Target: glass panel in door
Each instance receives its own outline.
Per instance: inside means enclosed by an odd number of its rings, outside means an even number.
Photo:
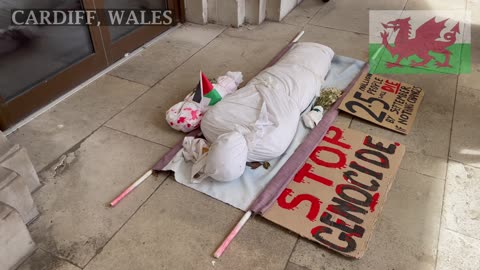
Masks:
[[[167,1],[163,0],[104,0],[104,8],[107,9],[167,9]],[[123,37],[137,29],[142,26],[109,26],[109,30],[112,42],[115,42],[119,40]],[[150,21],[147,17],[146,21]]]
[[[87,26],[10,26],[10,10],[21,8],[60,9],[82,8],[82,2],[78,0],[0,0],[0,99],[5,102],[23,94],[36,85],[43,82],[94,53],[94,49],[89,30]]]

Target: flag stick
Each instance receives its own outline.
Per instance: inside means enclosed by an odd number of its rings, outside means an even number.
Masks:
[[[247,211],[242,218],[233,229],[215,252],[214,255],[215,258],[220,258],[223,253],[229,245],[230,243],[235,237],[243,227],[252,215],[252,211]]]
[[[122,200],[131,192],[143,182],[150,176],[153,174],[153,170],[149,170],[142,176],[138,179],[126,189],[109,204],[111,205],[109,206],[114,207]]]

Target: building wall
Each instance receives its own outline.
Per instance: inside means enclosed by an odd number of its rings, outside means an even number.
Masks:
[[[188,21],[199,24],[206,24],[207,22],[207,0],[185,0],[185,14],[187,21]]]
[[[266,19],[276,21],[282,20],[295,6],[299,4],[302,0],[185,0],[186,12],[186,17],[187,21],[201,24],[210,23],[238,27],[245,23],[252,24],[260,24]]]

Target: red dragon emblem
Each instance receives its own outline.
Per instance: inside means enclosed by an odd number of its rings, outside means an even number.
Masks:
[[[447,48],[456,42],[457,36],[460,32],[458,23],[441,37],[442,30],[446,28],[445,24],[448,19],[438,22],[435,21],[435,16],[417,28],[415,37],[411,38],[411,32],[412,28],[410,22],[410,17],[407,18],[394,20],[382,25],[386,29],[393,29],[394,32],[398,32],[394,42],[394,46],[391,46],[388,41],[389,35],[385,29],[381,34],[383,46],[391,53],[392,57],[398,56],[396,62],[388,62],[386,67],[390,68],[400,66],[400,61],[409,57],[415,55],[422,59],[420,62],[410,61],[410,67],[422,67],[435,58],[428,53],[430,52],[439,53],[445,55],[445,61],[442,63],[435,59],[437,67],[451,67],[450,62],[450,58],[451,52]],[[446,41],[438,40],[443,38]]]

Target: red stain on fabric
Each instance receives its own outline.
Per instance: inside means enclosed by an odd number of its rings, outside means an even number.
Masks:
[[[192,120],[197,120],[198,118],[198,114],[197,116],[198,112],[197,110],[191,110],[191,116]]]
[[[181,117],[177,120],[177,124],[184,123],[186,121],[186,117]]]

